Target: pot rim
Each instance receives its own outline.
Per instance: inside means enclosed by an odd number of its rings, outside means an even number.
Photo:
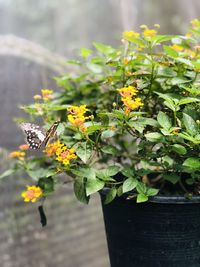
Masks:
[[[185,196],[175,195],[171,196],[157,195],[155,196],[149,197],[148,201],[143,203],[149,203],[147,202],[162,204],[197,204],[199,203],[200,205],[200,195],[194,195],[190,198],[188,198]],[[104,195],[111,189],[107,188],[104,188],[99,191],[99,193]],[[127,192],[121,196],[124,197],[124,198],[131,195],[131,194]],[[137,203],[140,204],[142,204],[141,203]]]

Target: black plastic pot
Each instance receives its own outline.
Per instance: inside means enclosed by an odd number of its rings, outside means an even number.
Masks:
[[[106,231],[111,267],[196,267],[200,267],[200,197],[196,197],[191,200],[186,199],[183,197],[154,197],[149,202],[137,204],[132,200],[127,200],[124,198],[117,198],[108,205],[102,205]],[[105,192],[101,191],[101,196],[102,202],[105,197]]]

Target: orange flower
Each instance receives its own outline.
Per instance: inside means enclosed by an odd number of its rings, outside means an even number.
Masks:
[[[23,144],[19,146],[20,151],[21,150],[24,150],[25,151],[29,149],[29,145],[27,144]]]
[[[128,115],[132,109],[133,110],[134,110],[138,108],[143,106],[144,104],[142,102],[141,98],[136,98],[134,99],[124,99],[122,100],[124,104],[124,106],[126,107],[125,109],[125,113]]]
[[[25,152],[19,151],[14,151],[10,153],[9,156],[11,158],[18,158],[20,160],[24,160],[25,154]]]
[[[48,144],[45,149],[44,151],[49,157],[52,156],[56,155],[56,152],[64,146],[64,144],[60,143],[59,139],[58,141],[57,141],[53,143]]]
[[[41,188],[37,186],[33,186],[35,185],[31,186],[27,186],[27,190],[22,192],[21,195],[25,202],[32,202],[32,203],[36,202],[37,199],[41,197],[43,193]]]
[[[74,152],[75,152],[75,149],[74,148],[68,149],[67,148],[65,145],[61,150],[62,151],[57,151],[56,153],[57,157],[56,159],[60,162],[61,162],[65,165],[69,165],[71,160],[74,159],[78,158],[77,157]]]
[[[116,90],[119,91],[120,95],[124,98],[131,98],[136,95],[136,94],[138,91],[135,87],[131,86],[127,86],[129,87],[124,87]]]
[[[143,104],[141,98],[134,98],[136,95],[138,91],[135,87],[131,86],[127,86],[129,87],[125,87],[118,89],[117,89],[122,97],[121,99],[125,107],[125,113],[128,115],[132,109],[133,110],[134,110],[142,106],[143,106]]]

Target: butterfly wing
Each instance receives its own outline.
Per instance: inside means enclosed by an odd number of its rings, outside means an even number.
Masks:
[[[22,129],[26,136],[28,145],[32,149],[39,149],[44,141],[46,137],[46,131],[45,133],[44,129],[37,125],[30,123],[23,123],[21,124],[20,125],[21,130]]]
[[[57,121],[55,122],[54,122],[52,126],[50,128],[46,133],[46,135],[44,141],[43,141],[45,146],[47,145],[51,137],[52,138],[53,138],[56,132],[58,126],[60,122],[61,121]]]

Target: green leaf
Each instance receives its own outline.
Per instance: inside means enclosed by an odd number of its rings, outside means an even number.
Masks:
[[[183,166],[190,169],[190,170],[197,171],[195,170],[200,170],[200,160],[199,158],[189,157],[191,158],[187,158],[183,163]]]
[[[159,190],[155,188],[148,188],[147,191],[147,196],[154,196],[158,194]]]
[[[86,164],[88,160],[89,160],[92,155],[92,150],[91,145],[90,145],[86,142],[82,142],[84,143],[79,143],[78,147],[76,149],[76,153],[79,158]]]
[[[163,46],[164,50],[166,54],[173,58],[177,58],[179,55],[174,49],[169,46]]]
[[[54,179],[51,177],[47,177],[49,178],[40,178],[38,182],[38,186],[42,188],[43,190],[43,194],[44,196],[48,196],[50,193],[54,192]]]
[[[145,202],[148,201],[148,196],[142,193],[140,193],[137,195],[137,199],[136,202],[139,203]]]
[[[113,137],[115,135],[115,131],[111,130],[106,130],[102,132],[101,137],[102,141],[104,139],[107,139]]]
[[[92,72],[97,74],[101,73],[103,69],[101,68],[103,67],[98,64],[91,63],[87,63],[86,65],[88,69]]]
[[[16,172],[16,170],[14,169],[9,169],[5,171],[0,175],[0,179],[4,178],[5,177],[9,176]]]
[[[138,193],[141,193],[146,194],[147,188],[145,184],[141,182],[138,182],[137,186],[136,187]]]
[[[146,139],[152,142],[158,142],[163,140],[163,135],[157,132],[151,132],[153,133],[149,133],[145,134]]]
[[[180,179],[180,176],[179,176],[175,174],[164,174],[163,177],[164,179],[172,183],[172,184],[176,184]]]
[[[75,195],[79,201],[83,203],[88,204],[89,200],[89,196],[86,195],[85,185],[85,181],[84,181],[85,179],[81,177],[77,177],[74,182],[74,191]]]
[[[135,178],[131,178],[131,177],[127,179],[123,182],[123,193],[125,193],[132,190],[137,187],[138,182]]]
[[[85,57],[86,58],[91,55],[92,52],[93,51],[87,48],[81,48],[81,53],[80,53],[82,57]]]
[[[168,130],[172,127],[172,123],[170,118],[165,113],[161,111],[159,111],[157,118],[158,122],[164,129]]]
[[[187,152],[186,148],[183,146],[179,144],[175,144],[171,146],[172,150],[173,151],[181,155],[185,155]]]
[[[200,99],[199,98],[189,97],[185,97],[181,99],[178,104],[180,105],[178,106],[185,104],[191,103],[200,102]]]
[[[113,53],[114,51],[115,53],[115,49],[110,46],[100,43],[96,42],[93,42],[94,47],[100,52],[103,54],[104,54],[108,55]]]
[[[172,78],[171,81],[172,86],[173,85],[177,85],[185,83],[188,83],[189,81],[187,78],[183,77],[177,77],[179,76]]]
[[[124,176],[128,177],[128,178],[133,176],[134,174],[134,172],[132,168],[128,167],[124,167],[124,168],[121,172]]]
[[[116,147],[109,145],[105,146],[100,150],[103,152],[107,154],[117,155],[119,152],[116,148]]]
[[[33,169],[31,170],[28,169],[26,170],[29,176],[33,178],[35,180],[39,180],[37,179],[45,177],[47,178],[55,175],[58,172],[54,169],[42,168],[38,168],[34,170]]]
[[[117,192],[117,196],[119,196],[119,197],[123,195],[123,186],[122,185],[118,187]]]
[[[185,113],[183,113],[183,122],[185,126],[187,131],[190,135],[195,136],[197,133],[198,135],[198,126],[196,122],[194,121],[192,117]]]
[[[117,166],[110,166],[106,169],[98,170],[96,173],[97,177],[99,177],[99,178],[104,180],[105,179],[109,178],[108,177],[116,175],[119,171],[120,168]]]
[[[86,167],[82,167],[74,170],[72,168],[71,172],[77,176],[84,177],[90,179],[95,179],[96,177],[95,169],[94,168]]]
[[[105,182],[98,179],[88,179],[86,183],[86,195],[88,196],[92,194],[97,192],[103,188],[105,184]]]
[[[111,190],[107,193],[106,198],[104,202],[104,204],[108,204],[116,197],[117,193],[117,189],[115,188],[111,188],[113,189],[109,189]]]

